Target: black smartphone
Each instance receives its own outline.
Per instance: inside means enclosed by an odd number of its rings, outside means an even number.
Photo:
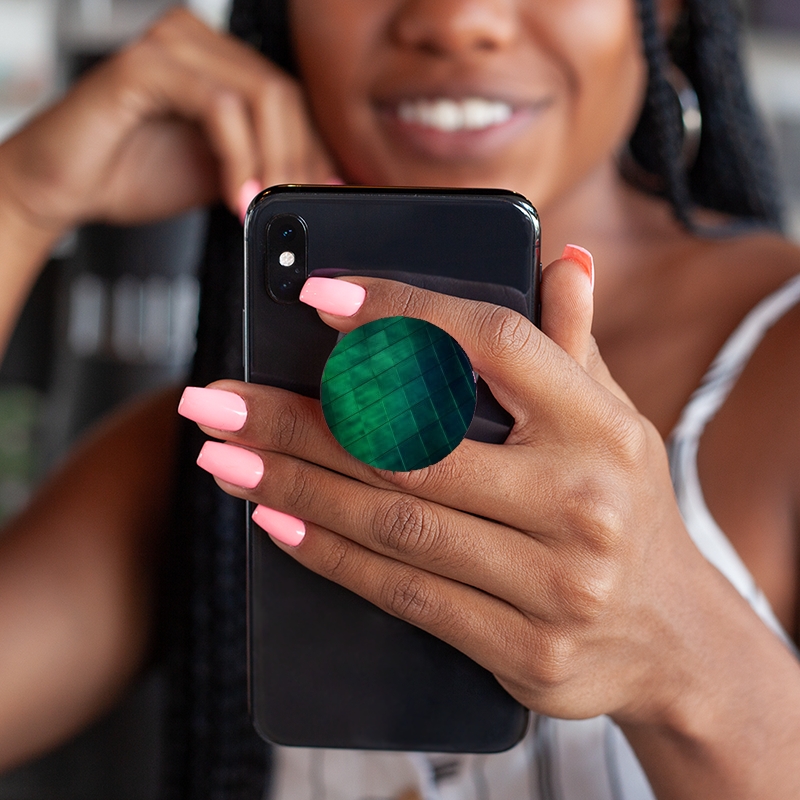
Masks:
[[[268,741],[285,745],[446,752],[497,752],[511,747],[524,735],[528,712],[501,688],[492,674],[455,649],[427,633],[384,612],[353,593],[303,568],[271,543],[268,536],[248,519],[248,640],[251,714],[257,731]],[[502,190],[416,189],[310,186],[279,186],[263,192],[251,205],[245,221],[245,374],[248,381],[278,386],[318,399],[323,367],[339,334],[321,322],[316,311],[297,300],[307,276],[354,274],[391,278],[449,294],[506,305],[539,323],[540,227],[535,209],[523,196]],[[514,423],[479,379],[476,412],[467,437],[501,443]]]

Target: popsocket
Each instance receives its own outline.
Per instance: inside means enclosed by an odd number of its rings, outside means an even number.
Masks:
[[[334,348],[323,370],[320,398],[325,419],[335,438],[348,452],[371,466],[394,471],[410,471],[430,466],[448,455],[463,439],[474,415],[476,400],[475,378],[468,358],[458,343],[445,331],[426,321],[399,316],[376,320],[359,327],[342,338]]]

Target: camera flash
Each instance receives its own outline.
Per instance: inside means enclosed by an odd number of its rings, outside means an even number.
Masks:
[[[295,254],[290,251],[285,251],[280,254],[279,259],[280,265],[286,267],[290,267],[294,265],[295,261]]]

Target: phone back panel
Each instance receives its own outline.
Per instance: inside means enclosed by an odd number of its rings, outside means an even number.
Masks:
[[[382,611],[347,590],[303,568],[272,544],[268,536],[248,519],[250,699],[254,724],[263,738],[286,745],[450,752],[495,752],[512,746],[524,734],[528,712],[504,691],[490,673],[458,651],[430,635]],[[318,397],[322,370],[339,334],[321,322],[315,310],[298,302],[277,302],[270,294],[265,276],[267,228],[272,219],[290,213],[305,222],[307,274],[365,274],[389,277],[455,295],[507,305],[536,320],[538,314],[539,226],[534,209],[517,194],[485,191],[356,189],[340,187],[279,187],[262,194],[247,216],[246,231],[245,364],[247,379]],[[468,435],[489,441],[501,441],[513,421],[497,405],[484,385],[480,390],[475,422]]]

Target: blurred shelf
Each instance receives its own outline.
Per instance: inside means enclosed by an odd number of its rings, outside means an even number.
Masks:
[[[754,31],[747,37],[745,45],[746,60],[750,73],[754,97],[765,115],[769,118],[776,116],[800,120],[800,34],[786,34],[778,32]]]
[[[108,52],[117,48],[142,32],[169,7],[183,4],[174,0],[61,0],[59,5],[58,36],[61,49],[69,51]]]
[[[750,78],[753,97],[763,116],[775,147],[778,171],[782,182],[787,207],[786,222],[789,235],[800,242],[800,33],[786,33],[779,31],[756,30],[750,33],[745,40],[745,59]]]

